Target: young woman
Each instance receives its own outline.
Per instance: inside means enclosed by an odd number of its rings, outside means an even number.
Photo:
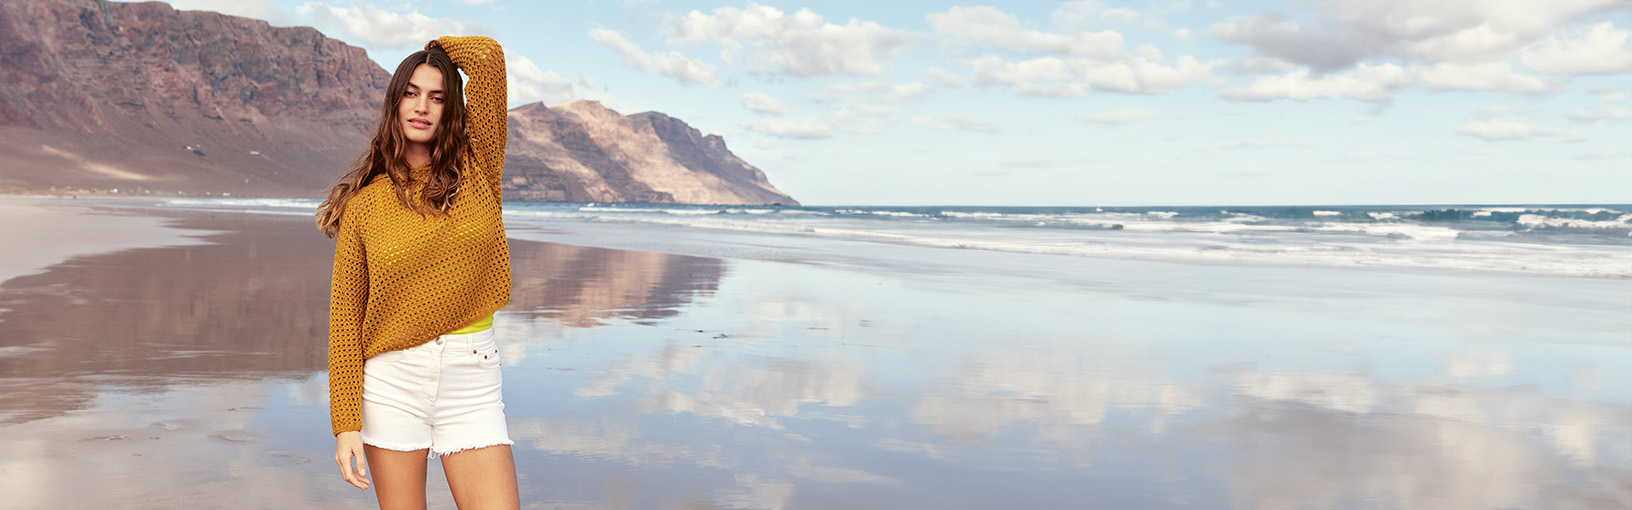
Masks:
[[[375,135],[355,167],[336,184],[318,209],[317,224],[337,242],[331,288],[329,347],[331,421],[336,440],[335,460],[345,480],[363,490],[374,484],[381,508],[424,508],[427,458],[440,456],[453,496],[460,508],[519,508],[518,487],[501,398],[499,356],[493,340],[492,315],[508,302],[511,281],[506,237],[501,218],[500,182],[506,141],[506,74],[501,46],[486,37],[441,37],[402,61],[391,78]],[[457,69],[471,77],[467,88]]]

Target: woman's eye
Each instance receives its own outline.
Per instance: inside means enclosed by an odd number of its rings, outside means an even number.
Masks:
[[[405,91],[404,93],[404,97],[414,97],[415,93],[411,91]]]
[[[444,99],[440,96],[434,96],[431,98],[434,102],[438,103],[442,103]]]

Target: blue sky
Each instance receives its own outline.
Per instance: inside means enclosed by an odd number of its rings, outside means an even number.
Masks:
[[[953,3],[913,1],[742,2],[598,1],[594,2],[175,0],[173,6],[261,18],[280,26],[305,25],[364,49],[387,69],[435,34],[456,33],[491,35],[505,46],[511,74],[511,106],[593,98],[624,114],[657,110],[724,137],[733,152],[766,171],[775,185],[807,204],[902,205],[1168,205],[1632,203],[1632,6],[1623,0],[1353,0]]]

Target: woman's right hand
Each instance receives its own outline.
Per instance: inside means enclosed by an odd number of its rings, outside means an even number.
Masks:
[[[336,435],[336,447],[335,460],[345,480],[360,489],[367,489],[370,482],[367,478],[367,463],[359,431],[347,431]],[[356,468],[352,467],[355,458]]]

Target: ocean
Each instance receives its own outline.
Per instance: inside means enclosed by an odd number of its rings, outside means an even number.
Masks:
[[[558,235],[574,226],[596,226],[596,244],[606,244],[605,230],[619,226],[640,230],[629,237],[646,240],[638,244],[607,247],[669,251],[672,244],[651,239],[667,233],[766,235],[812,241],[831,240],[917,247],[1138,260],[1332,266],[1368,266],[1510,272],[1603,278],[1632,279],[1632,204],[1542,205],[1300,206],[1063,207],[897,206],[728,206],[661,204],[506,202],[505,219],[514,236],[541,229]],[[162,201],[164,207],[309,215],[317,200],[285,199],[181,198]],[[760,251],[730,252],[717,249],[703,253],[682,250],[687,254],[763,259]]]

